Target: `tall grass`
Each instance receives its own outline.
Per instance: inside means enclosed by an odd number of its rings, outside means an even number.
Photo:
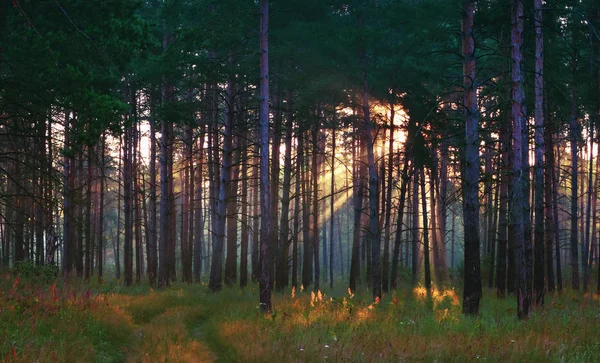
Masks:
[[[480,316],[468,317],[461,314],[460,293],[450,287],[430,290],[405,286],[389,294],[375,305],[368,291],[353,294],[340,288],[327,294],[300,289],[274,295],[274,312],[266,316],[259,312],[256,286],[247,289],[227,288],[217,294],[210,293],[205,285],[178,284],[158,292],[145,285],[127,288],[114,280],[100,285],[77,280],[40,287],[5,273],[0,281],[0,361],[122,362],[293,361],[467,361],[484,359],[490,361],[596,361],[600,353],[600,303],[596,297],[573,291],[547,296],[545,306],[536,309],[528,321],[517,321],[514,298],[498,299],[490,292],[485,292]]]

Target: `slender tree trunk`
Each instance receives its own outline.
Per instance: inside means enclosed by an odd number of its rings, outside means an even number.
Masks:
[[[330,244],[329,253],[330,251],[329,260],[329,285],[330,289],[333,289],[334,283],[334,234],[335,212],[335,169],[336,147],[336,130],[335,125],[332,129],[332,147],[331,170],[331,179],[330,192],[331,196],[330,205]],[[334,121],[337,121],[336,112],[334,109]],[[341,254],[341,247],[340,250],[340,263],[342,263]]]
[[[513,65],[512,70],[512,81],[513,85],[512,92],[513,148],[514,153],[513,168],[513,184],[511,200],[512,201],[509,228],[510,237],[515,243],[515,247],[517,266],[517,279],[516,283],[517,297],[517,315],[521,320],[526,318],[530,315],[531,295],[531,268],[528,264],[527,252],[532,247],[526,245],[527,238],[524,223],[525,218],[523,205],[525,197],[523,188],[527,186],[527,178],[523,173],[523,129],[525,125],[523,80],[521,67],[522,63],[523,26],[524,24],[523,3],[517,0],[511,0],[511,19],[512,23],[511,34],[511,44]]]
[[[402,238],[403,226],[403,219],[406,200],[407,189],[408,189],[410,180],[409,171],[409,165],[412,153],[412,141],[415,137],[415,133],[417,129],[415,121],[409,120],[407,141],[404,145],[404,156],[403,167],[400,176],[401,180],[400,191],[400,198],[398,206],[396,225],[396,229],[392,259],[391,282],[391,288],[396,289],[398,285],[398,268]],[[406,256],[408,256],[408,246],[406,246]]]
[[[411,264],[412,270],[412,284],[416,285],[418,281],[419,261],[420,250],[419,231],[419,224],[418,220],[419,214],[418,199],[419,181],[418,183],[419,174],[415,169],[415,173],[413,174],[412,197],[412,230],[411,228],[412,236],[411,256],[412,258]]]
[[[273,94],[274,112],[273,123],[272,140],[270,162],[270,204],[271,219],[270,223],[272,235],[268,239],[270,244],[269,249],[270,253],[269,268],[269,278],[272,283],[275,283],[275,288],[277,288],[275,281],[275,263],[281,251],[280,249],[282,241],[279,241],[279,216],[278,209],[279,205],[280,173],[280,154],[282,123],[282,104],[280,90],[278,86]]]
[[[131,125],[128,125],[125,132],[123,147],[123,187],[124,191],[123,195],[124,203],[124,258],[125,284],[129,287],[132,283],[133,273],[132,269],[133,265],[133,248],[132,244],[133,240],[133,204],[132,197],[133,192],[132,177],[133,179],[132,167],[132,129]]]
[[[230,76],[227,84],[226,95],[226,103],[225,124],[223,138],[223,151],[220,188],[217,212],[217,237],[225,236],[225,227],[227,232],[227,251],[225,263],[225,274],[224,278],[227,286],[231,286],[236,283],[237,273],[237,221],[231,213],[235,213],[237,190],[233,190],[236,184],[233,180],[233,150],[234,128],[234,83],[233,76]],[[216,290],[220,289],[221,282],[215,281],[216,285],[212,285]],[[213,263],[216,263],[215,256],[218,260],[221,257],[213,255]],[[224,247],[214,245],[220,250]],[[223,209],[223,214],[221,214],[221,206]]]
[[[425,179],[425,175],[424,170],[422,167],[420,177],[422,205],[423,236],[424,245],[423,249],[424,253],[425,284],[426,289],[431,289],[431,278],[430,257],[429,234],[428,224],[427,217],[427,205],[426,198]]]
[[[249,237],[248,214],[249,210],[248,205],[248,159],[244,158],[242,161],[241,172],[241,178],[242,182],[241,189],[241,240],[240,263],[240,288],[246,288],[248,281],[248,255]],[[246,139],[243,139],[241,147],[244,152],[242,153],[246,155],[248,150],[248,143]]]
[[[364,192],[364,183],[363,174],[360,170],[364,168],[356,156],[364,146],[361,138],[357,140],[358,144],[353,150],[353,166],[354,170],[353,175],[354,180],[353,191],[354,217],[354,222],[352,250],[350,270],[350,280],[349,287],[351,291],[355,291],[360,280],[360,244],[362,207]],[[360,149],[357,153],[356,149]]]
[[[93,171],[91,166],[93,153],[93,147],[87,144],[87,176],[86,180],[85,209],[85,240],[86,244],[85,249],[85,259],[84,280],[89,281],[91,266],[91,256],[92,244],[93,244],[91,236],[92,210],[92,189]]]
[[[507,242],[507,229],[508,223],[507,214],[509,205],[510,167],[510,151],[511,147],[510,143],[511,131],[510,120],[506,120],[506,124],[502,127],[501,138],[501,151],[502,169],[500,185],[500,199],[498,229],[498,252],[496,268],[496,293],[499,298],[504,298],[506,293],[507,283],[507,253],[508,249]]]
[[[139,125],[137,122],[137,102],[134,91],[132,97],[132,102],[134,106],[134,121],[136,122],[133,126],[133,152],[132,159],[133,161],[132,172],[133,185],[132,187],[133,191],[132,195],[133,199],[133,220],[135,235],[135,243],[136,283],[140,283],[143,270],[142,228],[142,223],[140,201],[140,182],[139,178],[140,170],[139,146],[140,133],[138,129]]]
[[[544,99],[543,81],[544,71],[544,47],[542,15],[542,0],[534,0],[535,16],[536,47],[535,52],[535,159],[535,180],[534,207],[535,211],[534,232],[535,265],[534,266],[534,285],[536,305],[540,306],[544,304],[545,283],[544,274],[544,260],[545,256],[544,247],[545,242],[544,227],[544,168],[544,109],[543,105]]]
[[[149,144],[150,143],[149,177],[149,211],[148,227],[145,232],[148,236],[147,272],[150,285],[154,287],[156,286],[157,269],[157,232],[156,204],[157,201],[156,190],[156,121],[154,117],[155,108],[151,109]]]
[[[578,257],[578,233],[577,231],[578,221],[578,151],[579,127],[577,105],[576,78],[577,60],[576,37],[575,24],[570,24],[573,29],[571,62],[573,83],[570,87],[571,97],[571,109],[569,131],[571,154],[571,215],[570,238],[570,262],[572,270],[572,288],[578,291],[580,282]]]
[[[312,206],[311,235],[312,248],[314,267],[314,290],[319,292],[320,286],[320,268],[319,241],[319,200],[318,193],[319,187],[318,180],[319,174],[318,161],[318,138],[319,134],[318,129],[318,121],[313,123],[312,132],[312,141],[313,151],[311,161],[311,176],[313,200]]]
[[[292,245],[292,286],[297,289],[298,285],[298,244],[300,229],[300,209],[301,197],[304,198],[301,194],[302,174],[302,167],[304,163],[304,149],[303,144],[304,144],[301,132],[298,138],[298,146],[296,154],[296,167],[295,186],[294,211]]]
[[[386,195],[385,199],[386,203],[384,210],[385,216],[385,227],[384,236],[385,234],[382,272],[382,289],[383,293],[387,293],[389,289],[389,260],[391,233],[392,196],[392,185],[393,163],[394,124],[395,114],[394,102],[390,102],[390,130],[388,150],[387,177],[387,187],[385,191]],[[382,174],[382,180],[386,177]],[[391,92],[395,95],[395,90]]]
[[[592,245],[591,239],[591,221],[590,221],[592,212],[593,176],[593,157],[594,133],[594,124],[590,119],[589,128],[589,156],[588,179],[587,192],[586,215],[584,239],[584,245],[582,249],[582,258],[583,280],[583,288],[584,292],[587,292],[589,283],[590,272],[588,266],[590,246]]]
[[[259,266],[259,235],[260,227],[259,229],[260,217],[260,201],[259,203],[260,186],[259,153],[260,151],[258,142],[255,145],[255,156],[254,171],[253,175],[254,179],[253,198],[253,227],[251,255],[252,255],[252,277],[253,281],[258,281],[260,273]]]
[[[545,220],[545,248],[546,255],[545,259],[547,275],[547,286],[549,293],[555,290],[553,249],[555,231],[557,222],[554,218],[553,207],[554,202],[553,193],[554,155],[552,136],[552,130],[549,123],[548,118],[545,119],[544,134],[545,157],[544,172]],[[545,106],[547,110],[547,103]]]
[[[72,198],[73,188],[73,170],[72,172],[73,162],[72,151],[70,143],[71,135],[71,128],[70,111],[65,112],[64,139],[65,150],[63,164],[64,164],[63,179],[63,208],[64,212],[63,223],[63,233],[62,268],[63,278],[67,279],[71,273],[75,254],[73,236],[74,223],[73,218],[73,202]],[[6,254],[6,265],[9,266],[9,243],[7,243]],[[8,218],[9,222],[12,219]]]
[[[269,75],[268,52],[268,22],[269,18],[268,7],[268,0],[260,0],[261,17],[260,30],[260,110],[259,114],[260,124],[260,140],[261,146],[260,150],[261,222],[261,243],[260,250],[261,260],[259,286],[260,292],[260,305],[262,313],[270,313],[272,308],[271,303],[271,282],[269,278],[268,261],[269,263],[269,238],[272,234],[271,229],[270,193],[269,168]]]
[[[475,45],[473,35],[474,4],[472,0],[467,0],[464,4],[462,19],[462,30],[463,38],[462,49],[463,61],[465,117],[466,145],[463,190],[464,244],[464,264],[465,268],[463,301],[463,313],[471,315],[478,313],[482,291],[480,273],[479,233],[478,183],[479,175],[479,142],[478,127],[479,119],[476,89],[477,91],[475,61]]]
[[[121,227],[121,204],[122,186],[123,174],[122,149],[123,148],[119,147],[118,173],[120,177],[118,180],[117,208],[117,226],[115,246],[115,258],[116,276],[119,281],[121,276],[120,251]],[[119,137],[119,145],[122,145],[122,137]]]
[[[277,291],[282,291],[287,284],[288,268],[289,242],[289,214],[290,204],[291,182],[292,160],[293,123],[293,111],[290,105],[292,96],[290,96],[288,103],[286,136],[285,134],[284,176],[282,188],[281,209],[281,217],[279,235],[279,243],[278,260],[276,268],[276,277],[275,286]]]
[[[313,259],[314,255],[312,250],[313,246],[312,240],[311,217],[312,196],[313,196],[310,186],[310,180],[309,165],[310,161],[307,155],[304,161],[303,170],[302,197],[303,195],[302,217],[303,227],[302,270],[302,284],[305,289],[312,284],[313,272]]]

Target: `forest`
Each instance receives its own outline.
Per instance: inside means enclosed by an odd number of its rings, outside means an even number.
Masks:
[[[597,0],[11,0],[0,3],[0,358],[3,362],[50,361],[154,362],[257,361],[442,361],[489,359],[495,361],[595,361],[600,353],[600,218],[598,201],[600,181],[600,4]]]

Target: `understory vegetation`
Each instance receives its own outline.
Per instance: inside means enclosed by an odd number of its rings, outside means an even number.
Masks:
[[[177,362],[244,361],[382,361],[423,360],[462,361],[466,360],[513,361],[594,361],[600,353],[599,334],[600,303],[598,296],[565,289],[562,294],[548,294],[545,306],[535,310],[528,321],[519,321],[515,316],[515,304],[512,298],[498,299],[491,290],[484,290],[480,314],[472,317],[461,314],[461,293],[453,287],[433,287],[429,292],[421,286],[415,288],[405,285],[383,297],[379,303],[373,303],[369,290],[355,295],[341,289],[323,293],[300,289],[274,295],[274,311],[268,315],[261,314],[256,301],[257,285],[244,289],[225,289],[219,293],[211,293],[206,285],[175,284],[170,288],[157,291],[146,285],[125,288],[118,280],[110,280],[101,285],[75,280],[42,285],[14,273],[2,273],[0,292],[0,359],[5,362]]]

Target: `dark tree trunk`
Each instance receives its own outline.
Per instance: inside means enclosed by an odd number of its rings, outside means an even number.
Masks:
[[[523,174],[523,144],[523,130],[525,126],[524,101],[524,95],[521,65],[522,65],[523,23],[524,25],[523,3],[517,0],[511,0],[511,57],[513,62],[512,71],[512,108],[513,136],[513,176],[509,230],[510,237],[515,243],[515,247],[517,267],[516,285],[517,299],[517,315],[521,320],[526,318],[530,315],[531,295],[531,268],[528,264],[527,252],[532,246],[526,246],[527,237],[525,228],[524,199],[528,196],[524,195],[524,189],[527,185],[527,179]]]
[[[534,225],[534,251],[535,255],[534,264],[534,288],[536,305],[540,306],[544,304],[545,283],[544,274],[545,245],[544,222],[544,139],[544,92],[543,88],[544,84],[544,56],[543,58],[544,47],[542,15],[542,0],[534,0],[535,16],[536,50],[535,48],[535,106],[534,110],[535,116],[535,180],[534,203],[535,218]]]
[[[268,239],[270,244],[269,249],[270,253],[269,268],[269,280],[274,283],[277,290],[277,285],[275,282],[275,263],[279,255],[282,241],[279,241],[279,232],[278,208],[279,204],[280,174],[280,152],[282,124],[282,110],[281,94],[277,88],[273,95],[274,110],[272,139],[270,163],[270,204],[271,219],[270,223],[272,235]]]
[[[502,128],[501,137],[501,168],[502,170],[500,184],[500,202],[499,206],[498,235],[496,274],[496,293],[499,298],[504,298],[506,293],[507,273],[507,231],[508,221],[507,216],[509,201],[510,171],[510,158],[509,158],[511,146],[510,142],[511,132],[511,127],[508,119]]]
[[[431,278],[430,257],[429,234],[427,215],[426,188],[425,190],[425,177],[424,168],[421,169],[420,180],[421,187],[422,209],[423,233],[423,238],[424,244],[423,248],[424,254],[425,284],[426,289],[431,289]]]
[[[592,120],[590,120],[589,127],[589,163],[588,174],[587,197],[585,220],[584,244],[582,250],[583,287],[584,292],[587,292],[589,283],[590,272],[588,266],[590,247],[592,243],[590,238],[591,228],[592,203],[593,185],[593,157],[594,135],[594,124]]]
[[[85,200],[86,204],[85,209],[85,239],[86,243],[85,254],[85,262],[84,277],[87,282],[89,280],[91,269],[92,253],[91,255],[93,242],[91,232],[92,216],[92,191],[93,171],[92,166],[93,148],[91,145],[87,145],[87,167],[86,190],[86,195]]]
[[[133,96],[132,102],[134,106],[134,119],[135,123],[132,130],[133,136],[133,175],[132,173],[133,181],[133,202],[134,212],[133,219],[135,235],[135,247],[136,283],[140,283],[143,270],[142,226],[140,199],[141,190],[140,183],[140,169],[139,144],[140,134],[137,121],[137,102],[134,95]]]
[[[578,257],[578,233],[577,231],[578,221],[578,151],[579,127],[577,105],[576,78],[577,60],[576,37],[575,24],[569,24],[573,28],[572,33],[573,37],[572,41],[571,60],[573,83],[570,88],[571,103],[570,126],[569,131],[571,154],[571,206],[570,244],[570,262],[572,270],[572,288],[578,291],[580,283]]]
[[[305,289],[312,284],[313,272],[313,251],[311,218],[312,192],[310,186],[310,182],[309,165],[310,161],[307,156],[304,161],[303,170],[302,196],[303,200],[302,213],[303,230],[302,269],[302,284]]]
[[[157,199],[156,192],[156,121],[154,117],[155,108],[151,109],[150,130],[149,142],[150,144],[149,177],[149,205],[148,210],[149,216],[146,234],[148,235],[147,272],[150,285],[156,287],[157,267],[158,258],[157,253],[157,229],[156,206]]]
[[[237,184],[234,175],[233,155],[234,151],[233,147],[235,134],[234,127],[234,117],[235,107],[234,92],[235,84],[234,77],[230,75],[227,85],[226,94],[226,103],[225,124],[223,140],[223,153],[221,175],[221,183],[220,187],[224,189],[223,201],[219,200],[219,205],[224,202],[225,208],[225,212],[222,217],[219,213],[217,218],[224,218],[223,225],[223,234],[224,236],[226,227],[226,245],[227,243],[225,266],[225,272],[224,279],[227,286],[231,286],[236,283],[237,275],[237,221],[236,217],[237,201]],[[219,229],[222,225],[218,222]],[[221,234],[220,229],[216,233]]]
[[[128,287],[132,284],[133,274],[133,244],[132,246],[133,240],[133,189],[132,180],[133,176],[132,169],[132,129],[131,125],[128,125],[125,132],[123,147],[123,180],[124,218],[124,261],[125,283]]]
[[[260,305],[262,313],[270,313],[272,308],[271,303],[271,282],[269,278],[269,238],[272,234],[271,227],[270,199],[269,162],[269,75],[268,52],[268,22],[269,18],[268,7],[268,0],[260,0],[261,19],[260,26],[260,111],[259,115],[260,123],[260,183],[261,205],[260,258],[261,263],[260,270],[259,286],[260,294]]]
[[[248,203],[248,159],[242,159],[241,172],[241,179],[242,183],[241,188],[241,240],[240,263],[240,288],[246,288],[248,281],[248,257],[249,235],[249,229],[248,222],[249,224],[248,214],[249,210]],[[247,155],[248,147],[248,143],[246,139],[243,139],[241,147],[244,155]]]
[[[478,153],[479,143],[478,126],[479,120],[476,89],[475,46],[473,35],[474,4],[472,0],[467,0],[464,5],[462,20],[462,31],[463,37],[462,41],[463,69],[465,93],[464,97],[466,142],[463,190],[464,244],[464,274],[463,313],[471,315],[478,313],[482,291],[480,273],[479,232],[479,209],[478,196],[479,162]]]
[[[282,291],[287,284],[288,268],[289,234],[289,214],[290,204],[291,182],[292,160],[293,123],[293,111],[291,107],[291,95],[288,101],[287,122],[285,141],[284,168],[284,176],[282,189],[281,208],[281,218],[279,234],[279,247],[277,259],[275,287],[277,291]]]
[[[353,163],[354,168],[353,175],[354,180],[353,191],[354,217],[354,223],[351,258],[349,287],[351,291],[355,291],[360,280],[360,246],[362,207],[364,192],[364,181],[362,169],[364,169],[363,164],[357,159],[357,154],[362,154],[361,150],[364,146],[363,138],[359,138],[358,143],[353,149]]]
[[[204,239],[204,227],[205,221],[203,211],[203,196],[204,190],[203,186],[204,182],[203,174],[204,164],[204,152],[205,126],[202,124],[200,135],[198,139],[198,161],[195,171],[195,181],[196,185],[195,192],[194,217],[195,221],[194,236],[194,281],[199,282],[201,277],[202,267],[204,255],[203,254],[205,242]]]
[[[63,164],[64,164],[63,179],[63,208],[64,212],[63,223],[63,230],[62,271],[64,279],[68,278],[72,270],[75,252],[75,244],[73,239],[74,233],[73,198],[73,191],[74,187],[73,178],[73,159],[72,155],[73,151],[70,144],[71,136],[71,128],[70,111],[65,112],[64,139],[65,148]],[[9,261],[9,243],[7,243],[6,254],[6,264],[8,267]]]
[[[334,238],[335,208],[335,169],[336,147],[336,131],[335,126],[332,129],[332,146],[331,169],[331,179],[330,192],[331,196],[330,205],[330,244],[329,253],[330,251],[329,260],[329,285],[330,289],[333,289],[334,281]],[[336,112],[338,112],[334,110],[334,121],[337,121]],[[340,264],[342,261],[340,252],[340,254]]]
[[[395,111],[393,100],[390,104],[390,130],[388,150],[387,177],[386,188],[385,192],[386,194],[385,198],[386,204],[384,208],[385,218],[385,228],[384,233],[385,237],[384,244],[382,274],[382,289],[383,293],[387,293],[389,289],[389,268],[390,250],[389,252],[391,237],[391,225],[392,203],[392,189],[393,159],[394,127]],[[382,179],[383,181],[386,175],[382,175]],[[394,90],[391,94],[395,94]],[[383,161],[381,165],[385,164]]]
[[[398,285],[398,267],[400,255],[400,250],[402,241],[403,221],[407,190],[410,182],[409,169],[410,157],[412,153],[412,142],[416,129],[416,125],[414,121],[409,120],[407,141],[404,145],[404,156],[403,167],[400,176],[401,180],[400,191],[400,198],[398,208],[396,224],[396,229],[392,259],[391,282],[391,288],[396,289]],[[408,246],[406,246],[406,257],[408,254]]]
[[[296,154],[296,167],[295,186],[294,209],[293,227],[292,246],[292,285],[294,288],[298,288],[298,244],[300,229],[300,204],[304,198],[301,194],[302,188],[301,189],[302,179],[302,172],[304,161],[304,144],[302,134],[300,134],[298,138],[298,146]]]
[[[117,209],[117,228],[115,242],[115,258],[116,276],[119,281],[121,276],[120,253],[121,225],[121,204],[122,186],[123,174],[122,149],[123,148],[119,147],[119,157],[118,166],[117,170],[120,177],[118,178]],[[122,137],[119,137],[119,145],[122,145]]]
[[[415,170],[413,175],[412,196],[412,206],[411,210],[412,218],[412,226],[411,230],[412,234],[411,238],[412,242],[411,251],[412,262],[411,260],[412,278],[412,284],[416,285],[418,281],[419,262],[420,256],[419,226],[418,218],[419,216],[418,196],[419,184],[418,180],[419,178],[419,173]]]
[[[103,283],[104,247],[104,211],[105,189],[105,173],[106,167],[105,163],[106,153],[106,135],[103,133],[101,141],[100,166],[100,176],[99,199],[99,210],[97,226],[98,252],[98,282]]]
[[[554,200],[553,195],[554,155],[554,151],[552,137],[552,130],[548,118],[545,118],[544,135],[545,157],[544,172],[545,220],[545,250],[546,254],[545,259],[547,275],[547,287],[549,292],[554,291],[555,287],[553,248],[554,243],[555,229],[558,229],[557,222],[554,218],[553,208]],[[545,107],[547,110],[547,103]]]
[[[319,148],[318,147],[318,139],[319,135],[318,126],[318,121],[314,121],[312,128],[312,142],[313,150],[311,164],[312,199],[312,205],[311,238],[314,267],[314,290],[319,292],[320,286],[320,268],[319,241],[319,201],[318,192],[319,188],[318,179],[319,178],[318,157]]]

